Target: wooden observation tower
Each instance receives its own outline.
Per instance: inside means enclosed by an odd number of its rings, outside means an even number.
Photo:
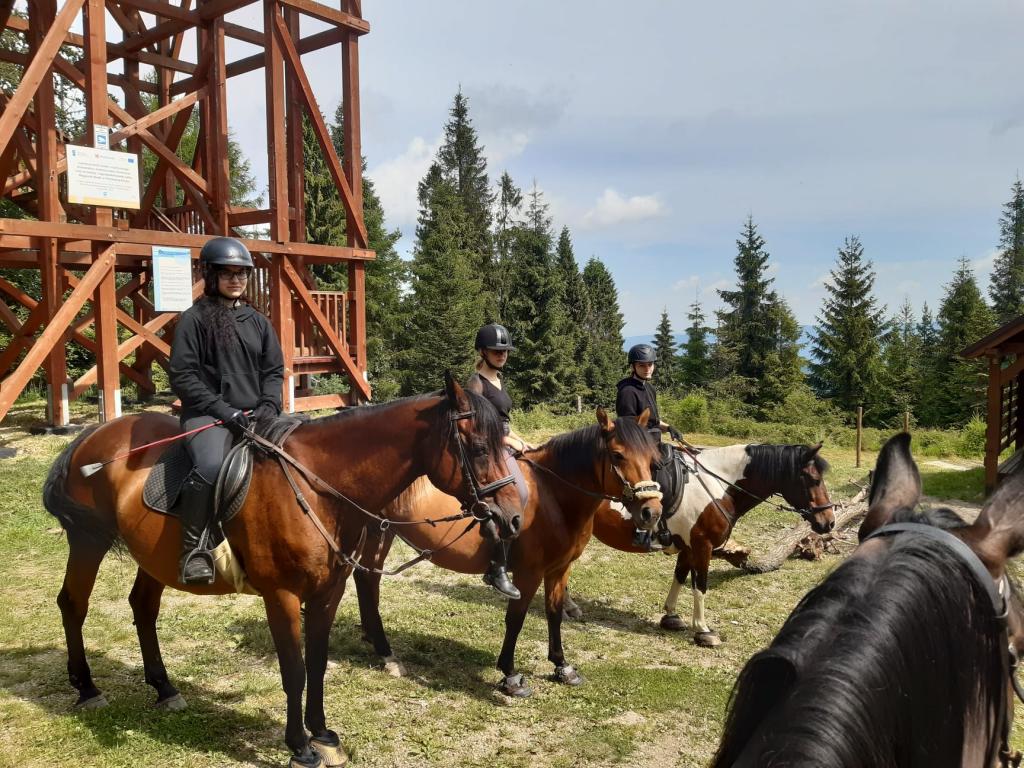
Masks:
[[[0,50],[0,59],[17,67],[21,79],[13,93],[0,93],[0,182],[3,196],[31,218],[0,218],[0,268],[39,270],[40,295],[30,296],[6,279],[0,279],[0,292],[26,309],[18,314],[0,300],[0,322],[9,327],[13,342],[0,352],[0,419],[41,368],[48,386],[49,419],[55,426],[68,423],[68,405],[95,384],[100,389],[100,420],[119,416],[122,377],[152,393],[151,365],[167,365],[177,313],[157,311],[153,298],[155,248],[188,249],[193,263],[211,235],[240,235],[257,262],[248,298],[269,316],[285,351],[285,410],[331,407],[369,398],[366,368],[364,265],[371,258],[362,211],[358,38],[370,30],[361,16],[361,0],[341,0],[341,9],[306,0],[69,0],[28,0],[27,14],[15,12],[15,0],[0,0],[0,27],[22,36],[25,50]],[[256,209],[231,206],[227,107],[229,95],[266,104],[268,207]],[[347,247],[322,246],[305,243],[303,117],[309,118],[347,214]],[[69,194],[68,164],[87,152],[99,162],[130,163],[139,183],[134,204],[93,205],[94,199]],[[344,157],[338,156],[300,57],[328,46],[340,46]],[[55,74],[82,92],[85,109],[85,136],[66,136],[56,127]],[[345,293],[316,291],[308,269],[310,263],[346,262],[349,288]],[[327,371],[348,377],[348,395],[311,396],[308,375]],[[65,345],[73,340],[95,355],[95,366],[72,382],[67,376]],[[183,160],[177,151],[195,110],[198,114],[198,139],[193,158]],[[233,77],[258,70],[264,73],[263,93],[231,87]],[[155,169],[145,180],[140,160],[143,148],[155,156]],[[229,13],[263,22],[248,25],[227,20]],[[258,227],[259,237],[238,234],[238,227]],[[190,277],[192,288],[192,297],[201,295],[202,283]]]

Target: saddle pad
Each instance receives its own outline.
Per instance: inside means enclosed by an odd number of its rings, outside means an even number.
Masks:
[[[143,490],[143,502],[151,509],[169,515],[177,501],[181,488],[193,465],[184,444],[180,442],[173,444],[163,452],[150,471]]]

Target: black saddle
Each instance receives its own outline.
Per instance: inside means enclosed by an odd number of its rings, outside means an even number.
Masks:
[[[675,513],[679,506],[688,480],[689,470],[683,459],[682,452],[669,443],[660,443],[660,457],[652,466],[653,479],[659,483],[663,496],[662,501],[663,519],[667,519]]]
[[[224,537],[219,527],[234,517],[245,503],[251,481],[254,451],[264,451],[243,438],[230,449],[218,474],[214,496],[215,524],[211,526],[209,547],[216,546]],[[151,469],[143,489],[143,503],[154,511],[174,517],[180,516],[176,506],[183,484],[194,466],[184,442],[178,441],[167,448]],[[257,434],[279,446],[306,419],[292,416],[283,416],[257,424]]]

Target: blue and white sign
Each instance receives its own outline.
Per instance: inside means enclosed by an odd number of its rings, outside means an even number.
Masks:
[[[186,248],[165,246],[152,246],[152,259],[154,283],[154,307],[157,312],[181,312],[192,306],[192,274],[190,249]]]

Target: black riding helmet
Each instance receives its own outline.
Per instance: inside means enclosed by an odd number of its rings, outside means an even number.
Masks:
[[[509,332],[503,325],[493,323],[482,326],[477,332],[475,342],[475,348],[479,350],[485,349],[515,351],[515,347],[513,346]]]
[[[216,237],[209,240],[202,248],[200,254],[200,262],[205,283],[204,293],[210,296],[216,296],[218,292],[216,270],[222,267],[243,267],[251,270],[254,266],[253,258],[245,245],[235,238],[225,237]]]
[[[637,344],[629,349],[627,357],[628,363],[631,365],[635,363],[653,363],[658,361],[656,350],[650,344]]]

